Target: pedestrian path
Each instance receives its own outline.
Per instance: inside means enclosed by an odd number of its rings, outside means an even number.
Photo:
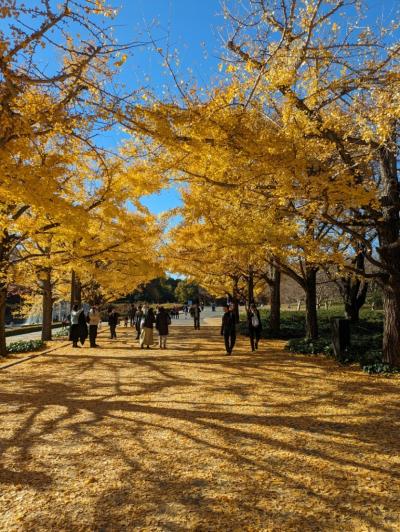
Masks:
[[[139,350],[132,328],[119,328],[118,339],[112,342],[102,334],[99,339],[100,349],[66,347],[0,372],[0,531],[148,531],[341,530],[352,531],[371,530],[394,531],[399,529],[400,472],[399,403],[400,380],[369,377],[356,369],[339,367],[324,357],[298,356],[285,352],[283,341],[264,341],[258,353],[250,353],[247,338],[239,338],[233,357],[226,356],[218,327],[204,326],[199,332],[187,327],[172,326],[167,350]]]
[[[215,311],[212,311],[211,307],[205,307],[201,314],[200,322],[200,326],[219,326],[221,323],[221,319],[223,314],[223,310],[221,307],[217,307]],[[176,326],[183,327],[181,326],[189,327],[193,327],[194,323],[192,318],[189,313],[185,316],[185,315],[182,311],[178,319],[171,319],[171,326],[176,327]]]

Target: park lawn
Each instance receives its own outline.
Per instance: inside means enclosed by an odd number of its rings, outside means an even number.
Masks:
[[[73,350],[68,347],[0,372],[0,433],[2,452],[0,468],[0,529],[9,531],[54,531],[209,530],[347,530],[399,530],[400,507],[399,377],[371,377],[352,367],[342,367],[324,357],[295,355],[285,351],[283,340],[264,340],[258,353],[250,353],[247,338],[240,337],[233,357],[225,356],[218,328],[207,327],[199,331],[175,326],[169,339],[169,350],[138,350],[131,329],[120,329],[118,342],[100,337],[102,348]]]

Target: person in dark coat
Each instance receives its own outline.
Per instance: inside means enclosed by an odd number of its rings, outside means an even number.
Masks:
[[[200,328],[200,317],[201,309],[199,304],[197,303],[196,303],[191,307],[190,312],[191,316],[193,317],[194,323],[194,329],[199,330]]]
[[[110,338],[112,339],[117,338],[116,333],[116,328],[118,324],[119,319],[119,315],[113,307],[110,307],[108,313],[108,321],[110,329]]]
[[[225,306],[224,309],[224,314],[222,318],[221,334],[224,338],[226,350],[226,355],[231,355],[236,341],[236,318],[232,307]]]
[[[251,348],[253,352],[258,349],[258,344],[261,336],[262,326],[259,310],[257,309],[255,304],[251,304],[248,310],[247,314],[247,318],[249,334],[250,338]]]
[[[135,325],[135,317],[137,310],[136,311],[136,306],[133,304],[132,304],[129,310],[128,315],[131,328],[132,327]]]
[[[99,347],[96,342],[97,335],[98,331],[98,327],[101,320],[101,314],[96,306],[92,306],[89,312],[88,318],[89,328],[89,335],[90,347],[94,348],[95,347]]]
[[[171,318],[164,308],[161,306],[158,313],[156,317],[156,328],[159,334],[159,344],[160,348],[166,349],[167,337],[169,333],[169,326],[171,322]]]
[[[141,328],[141,322],[144,317],[144,314],[142,309],[142,305],[139,305],[139,306],[135,314],[135,327],[137,334],[136,339],[138,340],[140,336]]]
[[[88,329],[86,319],[83,308],[79,308],[78,304],[74,304],[71,313],[70,319],[71,323],[70,328],[69,338],[73,343],[73,348],[79,348],[78,341],[83,345],[85,341],[88,336]]]
[[[150,347],[153,343],[153,325],[155,322],[155,317],[153,309],[149,308],[144,316],[144,320],[140,335],[139,343],[141,348],[144,348],[145,344],[148,350]]]

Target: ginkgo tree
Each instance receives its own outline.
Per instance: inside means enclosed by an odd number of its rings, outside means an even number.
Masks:
[[[373,29],[363,23],[361,11],[357,12],[362,2],[337,0],[327,1],[265,0],[257,1],[249,0],[244,7],[246,13],[232,15],[234,30],[228,46],[232,53],[231,60],[240,71],[246,70],[253,88],[250,96],[268,104],[273,101],[279,107],[285,130],[298,139],[318,141],[322,148],[334,153],[339,165],[339,170],[328,175],[312,172],[307,190],[308,199],[316,205],[315,216],[333,225],[364,248],[365,258],[376,270],[366,275],[380,281],[384,295],[384,331],[383,350],[384,360],[393,365],[400,365],[400,247],[398,152],[397,134],[400,108],[399,95],[400,74],[399,70],[400,42],[397,22],[389,20]],[[334,214],[331,210],[332,197],[326,188],[336,186],[337,191],[335,199],[340,207]],[[350,187],[345,187],[341,178],[343,173],[347,174]],[[365,190],[371,194],[371,200],[363,197]]]

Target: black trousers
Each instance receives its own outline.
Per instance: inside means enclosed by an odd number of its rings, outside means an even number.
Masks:
[[[91,347],[95,347],[96,346],[96,342],[98,326],[96,325],[89,325],[89,335],[90,345]]]
[[[117,338],[116,333],[116,326],[117,325],[113,324],[108,325],[110,326],[110,333],[111,339],[116,338]]]
[[[194,328],[196,329],[200,329],[200,317],[194,317]]]
[[[260,339],[261,335],[261,331],[259,328],[249,327],[249,334],[250,338],[251,348],[253,351],[258,348],[258,343]]]
[[[227,353],[231,353],[233,350],[236,340],[236,331],[231,331],[233,332],[224,333],[225,348],[226,348]]]

